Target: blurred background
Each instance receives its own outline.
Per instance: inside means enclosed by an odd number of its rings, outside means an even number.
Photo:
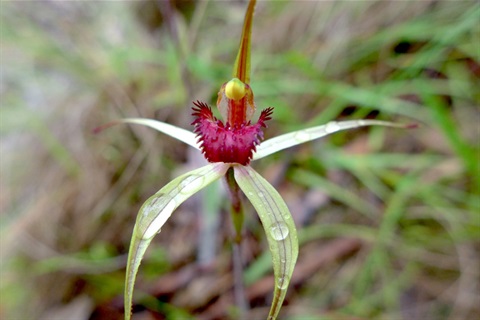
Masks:
[[[479,172],[480,70],[480,4],[476,1],[371,1],[261,1],[257,6],[253,28],[251,83],[259,110],[274,105],[274,117],[265,133],[266,137],[335,120],[373,118],[421,125],[417,130],[370,128],[347,131],[273,155],[252,164],[283,195],[295,218],[301,246],[297,265],[280,319],[478,319],[480,315],[480,176]],[[214,104],[219,87],[231,77],[247,3],[243,1],[145,1],[81,1],[1,2],[0,217],[0,319],[121,319],[123,315],[123,291],[126,256],[136,214],[143,201],[177,175],[203,164],[201,153],[150,129],[137,126],[117,126],[95,135],[91,130],[112,120],[129,116],[155,118],[190,130],[192,99]],[[156,237],[140,269],[134,296],[134,319],[235,319],[237,312],[233,301],[231,251],[232,227],[221,182],[183,204]],[[263,229],[251,205],[247,205],[243,252],[245,288],[251,308],[249,319],[265,319],[274,290],[271,263]]]

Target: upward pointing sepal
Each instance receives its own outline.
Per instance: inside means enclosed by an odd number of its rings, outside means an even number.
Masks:
[[[256,4],[256,0],[251,0],[247,9],[245,16],[241,39],[239,49],[235,63],[233,71],[233,77],[240,79],[243,83],[248,84],[250,83],[250,71],[251,67],[250,63],[251,41],[251,34],[253,18],[254,9]]]

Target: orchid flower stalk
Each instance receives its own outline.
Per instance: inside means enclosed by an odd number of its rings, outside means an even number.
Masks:
[[[252,204],[258,215],[264,228],[272,258],[275,285],[272,304],[267,319],[277,319],[290,282],[299,251],[297,233],[292,216],[285,202],[273,186],[251,167],[250,163],[284,149],[329,135],[342,130],[374,125],[405,128],[409,126],[389,122],[373,120],[358,120],[334,122],[285,134],[263,141],[263,130],[272,116],[273,108],[267,108],[261,112],[257,121],[253,124],[251,120],[256,110],[253,92],[250,86],[250,59],[251,33],[255,0],[251,0],[246,12],[240,45],[233,72],[233,78],[222,85],[218,93],[217,106],[224,122],[216,118],[207,104],[199,101],[193,102],[194,132],[151,119],[129,118],[112,122],[98,129],[100,130],[115,124],[124,123],[145,125],[177,139],[202,152],[209,164],[175,178],[147,200],[139,210],[130,245],[126,272],[125,301],[125,319],[130,320],[135,279],[142,259],[149,245],[178,206],[211,183],[225,176],[234,203],[232,205],[237,241],[241,240],[240,235],[243,213],[241,206],[240,190]]]

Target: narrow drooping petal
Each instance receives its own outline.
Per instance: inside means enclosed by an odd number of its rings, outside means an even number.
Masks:
[[[256,151],[253,155],[252,160],[257,160],[290,147],[297,145],[320,138],[339,131],[361,127],[368,126],[383,126],[401,128],[409,128],[416,127],[416,125],[408,124],[398,124],[390,122],[377,120],[352,120],[348,121],[333,121],[323,125],[309,128],[281,135],[263,142],[256,149]]]
[[[200,150],[200,146],[197,142],[196,135],[192,132],[178,127],[170,124],[151,119],[139,118],[127,118],[119,120],[113,121],[95,129],[95,133],[103,130],[114,125],[125,123],[136,124],[147,126],[152,128],[158,131],[168,135],[195,148]]]
[[[266,180],[250,167],[240,166],[234,166],[235,179],[242,190],[253,205],[259,216],[266,233],[269,246],[272,257],[275,280],[275,284],[274,295],[268,319],[275,319],[279,312],[286,294],[298,255],[298,240],[294,222],[287,206],[282,198],[275,189]]]
[[[266,127],[266,123],[270,118],[272,112],[271,108],[264,109],[255,125],[248,122],[238,127],[223,123],[214,117],[212,111],[205,103],[199,102],[195,102],[196,107],[193,114],[196,118],[192,124],[195,126],[195,131],[198,135],[200,146],[207,160],[213,162],[238,163],[244,165],[248,164],[256,147],[263,138],[263,133],[262,128]]]
[[[134,285],[136,276],[139,266],[147,248],[155,235],[159,233],[162,227],[175,209],[187,199],[212,182],[224,176],[230,165],[222,163],[214,163],[187,173],[173,180],[161,189],[144,203],[140,209],[137,218],[134,228],[130,246],[127,264],[126,279],[126,284],[124,296],[125,318],[127,320],[131,318],[131,309]]]

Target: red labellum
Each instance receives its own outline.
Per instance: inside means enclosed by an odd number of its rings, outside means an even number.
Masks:
[[[214,116],[209,106],[201,101],[194,102],[193,115],[196,119],[191,124],[195,126],[195,132],[198,136],[202,151],[209,162],[239,163],[243,165],[248,165],[256,148],[263,138],[263,134],[262,127],[266,128],[266,121],[270,120],[274,108],[268,108],[262,111],[257,123],[252,125],[250,121],[245,122],[240,125],[231,126],[228,122],[224,124]]]

